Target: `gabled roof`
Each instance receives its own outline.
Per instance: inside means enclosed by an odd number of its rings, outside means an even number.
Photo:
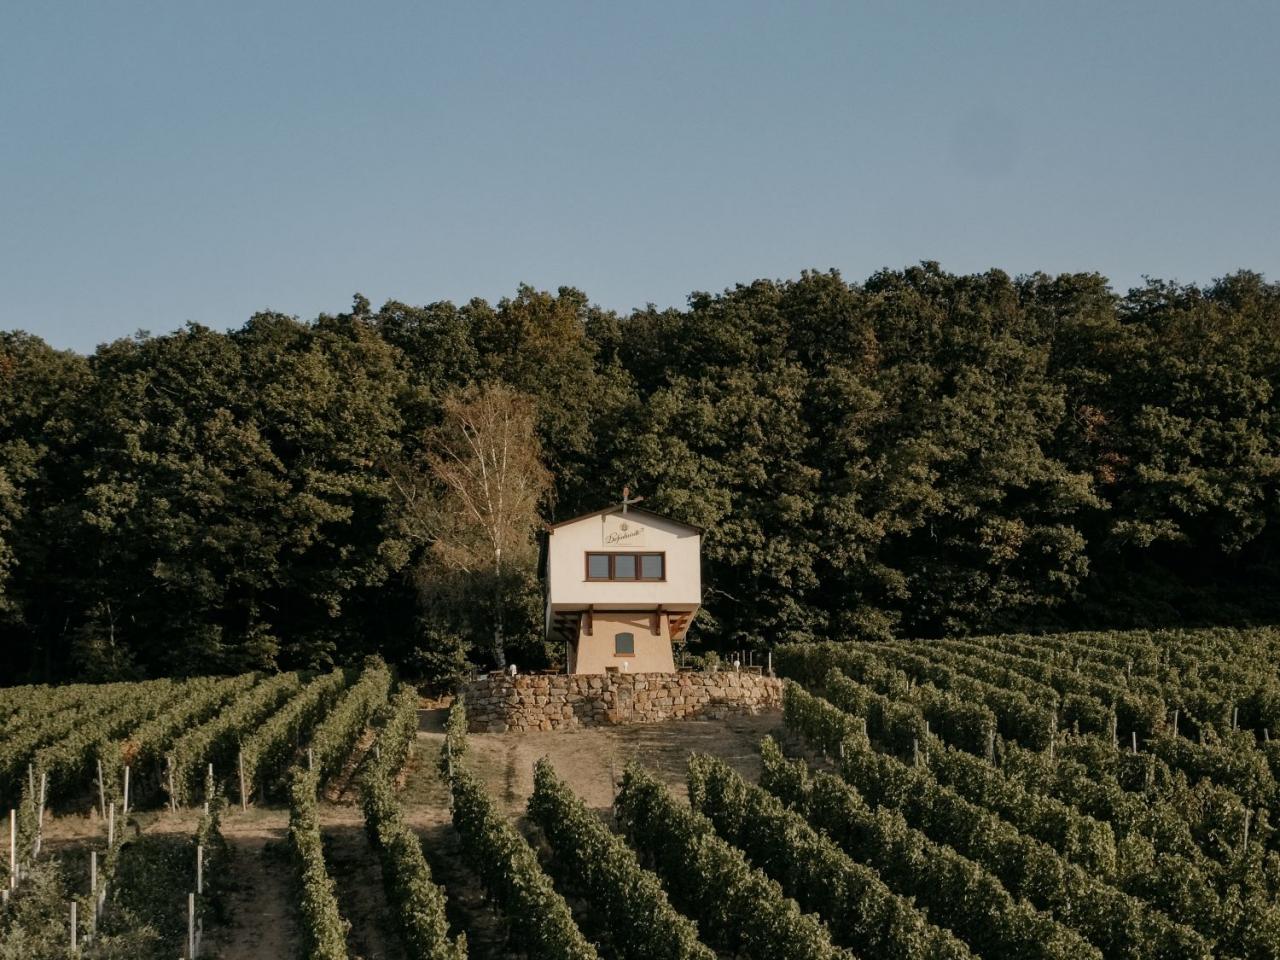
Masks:
[[[617,503],[596,511],[584,514],[555,523],[546,525],[546,529],[550,531],[585,520],[621,512],[623,511],[623,503]],[[699,534],[704,533],[704,528],[673,519],[653,512],[632,506],[627,509],[627,514],[638,514],[658,519],[676,526],[682,527]]]

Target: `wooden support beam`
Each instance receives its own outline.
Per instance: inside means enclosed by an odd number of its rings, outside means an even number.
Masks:
[[[585,612],[585,633],[588,637],[593,635],[593,608],[589,605]]]

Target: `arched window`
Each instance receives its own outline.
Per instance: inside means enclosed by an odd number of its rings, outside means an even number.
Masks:
[[[635,652],[634,649],[634,634],[630,632],[623,632],[615,635],[615,656],[633,656]]]

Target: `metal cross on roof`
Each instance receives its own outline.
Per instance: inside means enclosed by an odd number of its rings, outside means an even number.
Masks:
[[[630,498],[630,490],[629,486],[624,486],[621,504],[622,504],[622,511],[624,514],[628,512],[628,507],[644,500],[644,496],[638,496],[634,498]]]

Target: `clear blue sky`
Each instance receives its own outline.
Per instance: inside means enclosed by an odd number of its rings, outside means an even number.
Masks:
[[[834,266],[856,281],[879,268],[935,258],[952,271],[1102,271],[1122,290],[1145,274],[1196,282],[1246,267],[1280,280],[1280,3],[596,3],[6,2],[0,12],[0,329],[23,328],[77,350],[142,329],[165,332],[191,319],[223,330],[265,307],[307,317],[346,309],[354,292],[417,303],[510,295],[521,281],[546,288],[572,284],[606,307],[683,304],[689,292]]]

